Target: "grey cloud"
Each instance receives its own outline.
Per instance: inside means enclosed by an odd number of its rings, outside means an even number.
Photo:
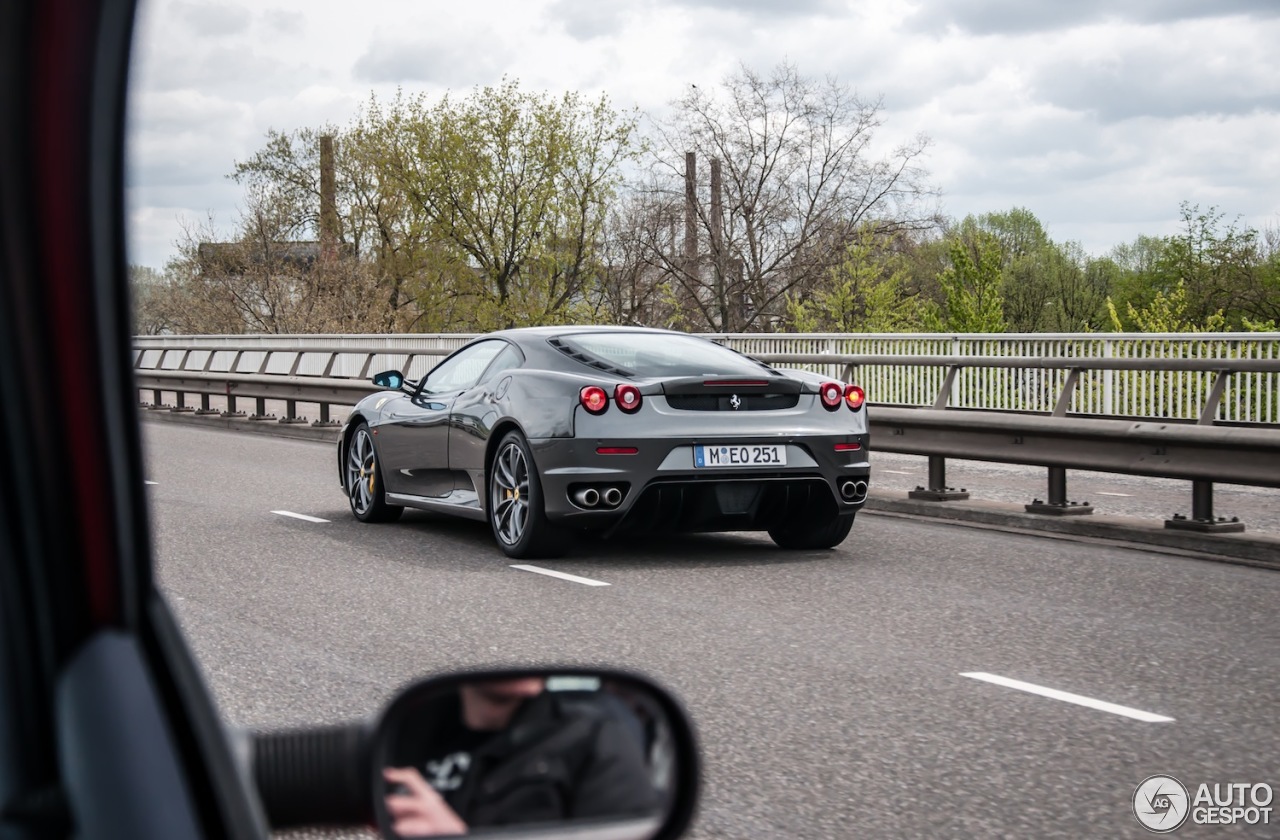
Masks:
[[[176,7],[177,17],[194,33],[204,38],[222,36],[239,35],[248,31],[251,17],[247,8],[221,3],[182,3]]]
[[[359,81],[372,83],[425,82],[448,87],[470,87],[492,81],[499,74],[497,60],[506,54],[499,45],[490,50],[473,50],[457,44],[442,45],[423,42],[407,42],[391,43],[377,39],[353,65],[353,74]]]
[[[583,41],[620,34],[625,25],[625,14],[627,6],[595,0],[559,0],[550,6],[547,13],[551,22],[560,24],[568,34],[578,40]]]
[[[147,195],[153,195],[158,190],[168,190],[176,198],[196,187],[202,190],[210,190],[234,170],[234,161],[228,156],[220,156],[209,151],[201,154],[192,149],[179,154],[162,156],[150,155],[131,155],[127,181],[131,186],[145,191]],[[234,189],[226,188],[225,193],[238,197],[244,191],[237,184]]]
[[[299,36],[306,30],[306,17],[299,13],[275,9],[265,11],[263,18],[264,24],[269,31],[278,35]]]
[[[1111,0],[1074,0],[1058,2],[1029,2],[1025,0],[972,0],[963,4],[951,0],[924,0],[910,20],[912,28],[923,31],[940,32],[952,27],[977,35],[1016,34],[1053,30],[1110,21],[1123,21],[1150,24],[1241,15],[1260,18],[1280,18],[1280,5],[1271,0],[1132,0],[1121,4]]]
[[[287,64],[283,59],[238,42],[235,46],[202,45],[197,49],[169,43],[158,49],[146,61],[164,69],[164,73],[144,73],[147,91],[171,91],[189,89],[212,95],[227,95],[237,99],[255,100],[274,95],[288,94],[315,81],[319,73],[306,67]]]
[[[1107,63],[1088,64],[1064,63],[1039,68],[1031,78],[1038,98],[1068,109],[1096,113],[1103,122],[1110,123],[1138,117],[1174,117],[1194,115],[1233,115],[1280,110],[1280,83],[1276,80],[1280,68],[1253,67],[1247,58],[1240,62],[1229,59],[1211,63],[1195,60],[1194,54],[1181,55],[1132,53]]]
[[[673,4],[690,8],[701,8],[740,13],[749,17],[805,17],[826,12],[838,12],[844,9],[844,4],[834,0],[674,0]]]
[[[947,192],[974,195],[992,194],[1053,195],[1069,184],[1103,183],[1134,165],[1127,151],[1108,147],[1097,136],[1096,127],[1083,123],[1074,126],[1051,120],[1031,127],[1007,128],[996,122],[986,128],[980,136],[972,136],[963,141],[970,158],[964,167],[953,174],[946,184]]]
[[[1005,131],[997,123],[980,137],[974,132],[949,136],[944,154],[950,153],[946,191],[946,211],[956,217],[1026,205],[1049,225],[1054,239],[1082,239],[1091,252],[1099,253],[1132,238],[1126,227],[1137,220],[1174,219],[1179,201],[1188,200],[1223,206],[1233,213],[1264,214],[1273,200],[1257,189],[1258,171],[1256,158],[1231,153],[1230,135],[1205,138],[1172,121],[1157,119],[1138,120],[1123,126],[1108,127],[1077,115],[1076,119],[1051,119]],[[1162,236],[1160,225],[1141,223],[1138,232]],[[1058,223],[1070,220],[1076,224],[1059,227]]]

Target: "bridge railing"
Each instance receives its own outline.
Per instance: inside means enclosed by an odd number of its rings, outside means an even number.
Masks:
[[[710,334],[706,336],[748,354],[777,361],[802,356],[846,357],[851,355],[902,358],[903,362],[861,366],[857,375],[874,404],[932,406],[942,386],[948,384],[948,405],[957,408],[1024,411],[1053,411],[1071,369],[1065,366],[963,365],[949,383],[947,366],[909,364],[908,357],[947,357],[1015,359],[1144,360],[1160,359],[1246,361],[1280,360],[1280,333],[1156,334]],[[213,354],[211,370],[226,370],[234,358],[239,370],[258,369],[266,348],[276,347],[266,372],[274,374],[294,368],[290,351],[306,350],[296,369],[299,376],[326,375],[359,379],[363,352],[385,348],[388,368],[409,352],[416,355],[405,371],[411,378],[423,374],[438,351],[455,349],[475,336],[463,334],[417,335],[224,336],[170,336],[137,338],[140,369],[181,365],[180,351],[199,345]],[[1197,420],[1216,382],[1211,366],[1147,368],[1140,365],[1082,366],[1073,388],[1068,412],[1094,416]],[[1219,398],[1217,418],[1228,422],[1280,424],[1280,375],[1269,369],[1235,371]],[[832,361],[803,364],[837,379],[845,372],[843,363]],[[348,348],[333,364],[320,350],[327,348]],[[184,364],[203,369],[206,355],[200,352]]]
[[[1066,470],[1078,469],[1191,480],[1193,515],[1166,524],[1208,530],[1237,530],[1242,526],[1213,517],[1212,488],[1215,482],[1280,488],[1280,414],[1276,406],[1280,372],[1280,336],[1269,334],[1194,336],[932,336],[718,335],[710,337],[778,367],[807,367],[867,388],[874,449],[929,457],[929,486],[912,494],[917,498],[944,501],[968,497],[946,484],[945,467],[948,458],[1037,465],[1048,468],[1048,500],[1027,505],[1029,512],[1078,515],[1092,510],[1067,499]],[[135,343],[137,385],[152,397],[148,407],[268,420],[267,400],[284,401],[287,412],[277,422],[299,423],[297,403],[318,404],[320,419],[312,425],[334,425],[330,406],[351,406],[376,389],[367,378],[380,370],[397,369],[416,379],[472,336],[254,336],[138,338]],[[252,416],[238,410],[246,398],[255,404]],[[212,395],[225,399],[225,408],[211,408]],[[187,405],[191,395],[199,396],[200,406]],[[164,403],[166,393],[174,394],[175,404]]]

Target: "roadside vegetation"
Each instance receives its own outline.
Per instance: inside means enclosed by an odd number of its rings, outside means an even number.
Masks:
[[[876,142],[884,108],[836,80],[808,78],[786,63],[763,75],[744,67],[714,89],[691,88],[662,121],[572,93],[557,96],[524,90],[514,81],[433,100],[404,92],[387,102],[371,98],[349,124],[269,133],[263,146],[229,174],[244,190],[242,209],[231,237],[209,220],[190,223],[168,266],[132,270],[137,327],[140,334],[477,332],[508,326],[585,322],[649,325],[707,332],[1171,332],[1276,330],[1280,319],[1280,228],[1253,230],[1214,207],[1183,203],[1180,231],[1165,237],[1142,236],[1103,255],[1088,255],[1078,242],[1055,242],[1030,210],[1018,207],[958,219],[945,218],[925,167],[928,137],[887,150]]]

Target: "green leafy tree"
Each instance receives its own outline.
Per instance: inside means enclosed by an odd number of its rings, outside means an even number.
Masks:
[[[1151,302],[1139,309],[1130,304],[1126,306],[1127,318],[1122,320],[1115,304],[1108,297],[1106,304],[1113,329],[1120,332],[1130,325],[1138,331],[1156,333],[1189,333],[1222,332],[1232,328],[1221,309],[1202,317],[1192,308],[1185,282],[1179,280],[1170,294],[1157,290]],[[1246,331],[1275,331],[1277,327],[1274,320],[1256,322],[1244,317],[1242,324]]]
[[[1280,318],[1280,274],[1270,259],[1266,241],[1257,230],[1224,221],[1225,215],[1212,206],[1207,212],[1185,201],[1181,206],[1182,232],[1162,239],[1140,237],[1134,245],[1113,250],[1113,258],[1124,270],[1113,294],[1116,324],[1126,329],[1143,329],[1142,325],[1129,317],[1128,312],[1165,312],[1175,298],[1180,301],[1181,321],[1206,329],[1221,322],[1224,329],[1247,329],[1248,324],[1264,323]]]
[[[1150,303],[1140,308],[1135,307],[1132,303],[1126,305],[1127,322],[1141,332],[1170,333],[1220,332],[1226,329],[1226,319],[1220,309],[1203,319],[1191,315],[1186,284],[1179,279],[1171,292],[1167,294],[1162,290],[1156,290]],[[1125,323],[1120,317],[1115,304],[1108,298],[1106,304],[1113,328],[1117,331],[1124,331]]]
[[[1092,264],[1078,243],[1055,243],[1048,235],[1039,219],[1027,208],[1015,208],[1009,211],[966,217],[952,232],[972,245],[980,233],[991,236],[999,248],[1004,317],[1008,329],[1015,332],[1074,331],[1101,328],[1106,322],[1105,297],[1114,274]]]
[[[990,233],[978,232],[971,245],[957,237],[952,239],[949,247],[950,265],[937,276],[943,295],[943,304],[930,308],[925,317],[926,328],[936,332],[983,333],[1003,332],[1006,328],[1003,306],[1002,288],[1001,253],[999,242]]]
[[[621,183],[623,166],[638,153],[635,115],[616,112],[605,97],[592,103],[571,92],[559,98],[523,91],[510,79],[499,86],[480,88],[464,99],[447,96],[432,105],[422,96],[396,102],[387,127],[397,142],[388,147],[384,165],[401,195],[428,219],[433,236],[473,277],[454,277],[460,286],[474,289],[469,329],[562,322],[574,319],[601,278],[600,248],[607,210]]]
[[[306,128],[292,133],[268,132],[266,144],[246,160],[237,162],[232,176],[251,195],[269,196],[279,209],[282,236],[317,242],[321,236],[320,137],[333,136],[337,249],[342,258],[324,277],[316,275],[315,282],[328,281],[338,287],[351,285],[360,273],[358,285],[371,297],[366,320],[348,325],[351,330],[375,332],[442,329],[447,324],[452,296],[432,294],[434,304],[430,310],[419,309],[417,300],[453,280],[449,273],[455,262],[432,234],[427,218],[407,201],[385,168],[386,149],[395,147],[397,125],[374,98],[347,128]],[[333,288],[333,296],[341,296],[342,288]]]
[[[787,298],[788,319],[795,331],[806,332],[822,331],[887,333],[916,331],[923,327],[923,303],[919,295],[908,291],[905,259],[901,254],[884,250],[872,231],[864,231],[846,247],[842,263],[830,269],[827,283],[815,289],[811,296]]]

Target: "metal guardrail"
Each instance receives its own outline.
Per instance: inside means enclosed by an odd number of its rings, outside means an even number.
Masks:
[[[1214,517],[1212,495],[1214,482],[1280,488],[1280,427],[1258,424],[1226,426],[1215,418],[1232,376],[1280,373],[1280,358],[1163,358],[908,356],[877,354],[769,353],[756,356],[773,365],[815,365],[844,370],[844,379],[858,381],[861,370],[889,366],[945,371],[930,406],[910,407],[870,403],[872,446],[884,451],[929,457],[929,483],[910,494],[915,498],[937,501],[964,499],[969,494],[946,485],[947,458],[1042,466],[1048,469],[1048,498],[1025,506],[1029,512],[1057,515],[1092,513],[1091,506],[1068,501],[1066,471],[1072,469],[1190,480],[1192,484],[1192,514],[1165,522],[1170,527],[1210,531],[1239,531],[1244,525]],[[426,373],[435,359],[451,352],[449,345],[403,348],[348,344],[232,343],[225,340],[164,347],[136,347],[135,372],[138,387],[152,396],[147,407],[244,417],[238,400],[253,399],[256,409],[247,419],[299,424],[298,402],[319,405],[318,426],[334,426],[330,406],[351,405],[378,389],[367,378],[376,371],[397,368],[413,379]],[[1193,420],[1083,416],[1069,411],[1082,375],[1090,371],[1163,371],[1212,373],[1213,380]],[[958,376],[970,368],[1061,371],[1064,375],[1051,412],[993,411],[949,407]],[[266,400],[285,401],[287,415],[278,419],[266,412]],[[226,409],[210,408],[211,396],[225,397]],[[200,407],[186,405],[188,395],[199,395]],[[175,394],[175,405],[164,404],[164,393]]]
[[[318,404],[320,417],[314,426],[335,425],[330,412],[331,405],[353,405],[376,389],[368,379],[376,371],[394,368],[416,378],[433,366],[427,361],[450,354],[449,348],[428,348],[394,353],[380,347],[318,346],[301,350],[295,345],[271,345],[231,346],[211,343],[169,348],[135,348],[135,377],[138,388],[152,392],[154,406],[163,406],[162,393],[172,391],[177,399],[171,410],[230,416],[247,416],[237,408],[242,397],[255,400],[255,411],[247,419],[258,420],[278,419],[266,412],[265,400],[285,400],[287,413],[279,422],[298,423],[297,402]],[[300,369],[309,356],[320,365],[320,375],[300,374]],[[228,404],[225,410],[210,409],[210,396],[224,396]],[[336,376],[333,369],[340,366],[358,371],[355,375]],[[185,404],[188,393],[200,396],[200,408]],[[272,364],[280,355],[287,357],[284,365]],[[178,358],[170,367],[170,355]]]
[[[1206,333],[1186,334],[1116,333],[1036,334],[769,334],[702,334],[708,338],[750,355],[890,356],[899,359],[918,357],[1093,359],[1280,360],[1280,333]],[[1086,415],[1195,420],[1212,386],[1212,376],[1191,369],[1145,369],[1084,369],[1073,392],[1069,412]],[[1063,390],[1067,369],[964,367],[954,379],[947,407],[994,410],[1053,411],[1055,396]],[[424,349],[455,349],[475,336],[467,334],[147,336],[134,340],[154,356],[160,348],[183,348],[193,344],[246,348],[246,358],[252,358],[251,348],[288,342],[294,348],[344,347],[353,348],[381,347],[391,354]],[[859,381],[881,404],[930,406],[944,381],[946,368],[896,364],[861,368]],[[1266,371],[1234,374],[1221,400],[1217,419],[1245,423],[1280,423],[1280,375]],[[297,373],[320,375],[325,361],[317,356],[307,356]],[[842,366],[818,364],[811,368],[833,378],[841,377]],[[359,372],[338,364],[335,376],[354,376]]]

